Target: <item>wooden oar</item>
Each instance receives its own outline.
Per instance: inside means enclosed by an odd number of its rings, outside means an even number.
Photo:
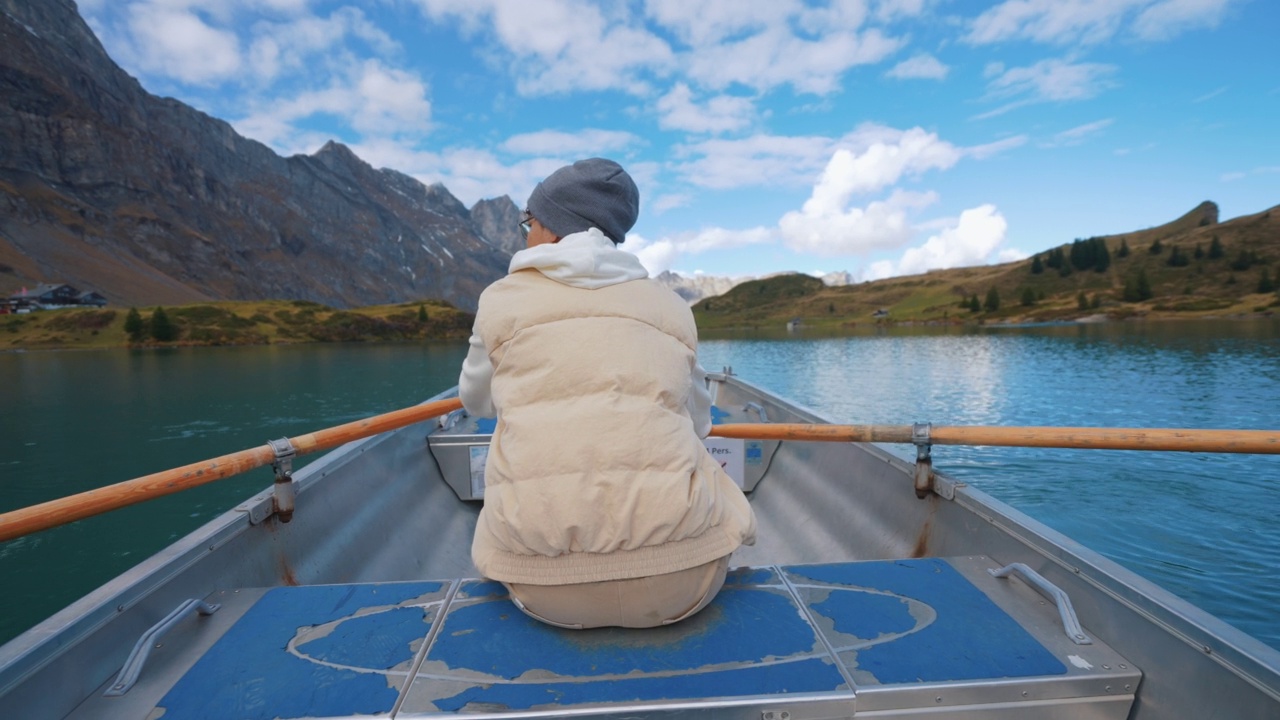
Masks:
[[[974,445],[1280,454],[1280,431],[1022,427],[937,426],[930,429],[929,443],[940,445]],[[275,457],[272,447],[264,445],[2,514],[0,514],[0,542],[8,540],[215,481],[272,463]],[[769,440],[912,443],[912,425],[842,425],[760,423],[714,425],[711,436]],[[298,455],[322,450],[443,415],[462,407],[459,399],[451,398],[390,412],[289,439]]]
[[[212,482],[272,463],[276,457],[269,444],[222,456],[9,512],[0,515],[0,542],[8,540]],[[461,407],[461,402],[455,397],[411,407],[298,436],[290,440],[298,455],[319,451],[446,414]]]
[[[927,440],[934,445],[998,446],[1233,453],[1280,454],[1280,431],[1238,430],[1156,429],[1068,427],[931,426]],[[913,443],[913,425],[827,425],[763,423],[713,425],[712,436],[749,439],[854,442]]]

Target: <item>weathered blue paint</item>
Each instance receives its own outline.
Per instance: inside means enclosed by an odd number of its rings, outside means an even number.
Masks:
[[[497,422],[496,418],[475,418],[474,427],[474,434],[491,434],[495,431]]]
[[[745,567],[731,570],[726,574],[725,586],[748,585],[780,585],[782,581],[776,572],[771,568]]]
[[[867,593],[839,589],[870,589],[885,591],[922,602],[936,611],[937,619],[913,632],[873,646],[841,653],[841,661],[883,684],[1061,675],[1067,668],[1017,623],[943,559],[921,559],[788,567],[783,570],[797,583],[816,581],[834,588],[826,599],[811,605],[812,612],[831,619],[835,632],[869,640],[911,630],[916,622],[892,604],[905,608],[900,600]],[[849,643],[839,638],[829,638],[836,648]],[[873,623],[883,618],[885,625],[878,629]]]
[[[713,405],[710,410],[711,419],[713,425],[717,425],[722,424],[726,418],[730,417],[731,413],[728,412],[721,409],[717,406]]]
[[[301,627],[315,626],[348,617],[365,608],[394,606],[433,594],[442,595],[442,582],[275,588],[261,597],[160,701],[166,720],[237,718],[244,720],[309,717],[388,712],[398,697],[383,675],[329,667],[288,653],[287,646]],[[411,643],[424,639],[430,628],[430,619],[422,608],[406,607],[354,618],[338,625],[330,636],[302,644],[297,650],[317,659],[355,667],[385,670],[412,657]]]
[[[784,592],[738,586],[726,587],[707,608],[688,620],[668,626],[644,630],[605,628],[582,631],[563,630],[533,620],[504,599],[451,607],[437,640],[428,654],[428,661],[439,661],[452,670],[469,670],[507,679],[514,679],[533,669],[578,679],[630,673],[650,674],[692,670],[731,663],[750,664],[769,658],[787,658],[812,654],[818,646],[817,634],[802,617],[794,600]]]
[[[454,696],[438,700],[435,705],[445,711],[457,711],[477,702],[477,708],[522,710],[544,708],[561,709],[584,703],[640,702],[666,700],[698,700],[710,698],[773,695],[788,693],[847,691],[839,673],[826,658],[811,658],[793,663],[750,666],[721,671],[663,677],[628,678],[608,681],[576,682],[570,680],[523,684],[506,683],[472,687]]]

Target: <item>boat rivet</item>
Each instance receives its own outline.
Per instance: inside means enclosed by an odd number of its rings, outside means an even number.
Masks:
[[[209,551],[213,551],[215,550],[215,546],[213,545],[211,545],[208,547]]]
[[[1110,685],[1106,685],[1108,686],[1105,686],[1105,691],[1107,692],[1111,692],[1112,688]]]
[[[1108,670],[1111,669],[1109,665],[1105,664],[1102,665],[1103,668]]]
[[[1021,694],[1023,697],[1027,697],[1028,696],[1028,692],[1024,690]]]
[[[1209,646],[1205,645],[1206,646],[1202,646],[1203,651],[1207,654],[1212,654],[1212,650]]]
[[[116,610],[118,611],[116,612],[122,612],[125,610],[125,606],[122,604],[117,606]]]
[[[1121,669],[1127,669],[1127,665],[1123,663],[1121,663],[1117,666]]]
[[[154,647],[157,649],[161,648],[164,645],[161,643],[156,643]]]
[[[1125,690],[1127,691],[1131,690],[1131,686],[1130,684],[1126,684],[1125,686]]]
[[[937,698],[936,696],[935,702],[940,703],[942,702],[942,698],[943,697],[939,696]]]

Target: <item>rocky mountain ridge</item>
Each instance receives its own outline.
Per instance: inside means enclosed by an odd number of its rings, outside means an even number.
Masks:
[[[178,303],[212,299],[299,299],[341,308],[435,297],[471,309],[484,286],[506,273],[519,212],[509,198],[483,201],[469,210],[441,184],[429,186],[394,170],[373,168],[340,143],[331,142],[312,155],[283,158],[264,145],[239,135],[230,125],[175,100],[153,96],[113,62],[69,0],[0,0],[0,171],[0,293],[41,281],[63,282],[101,292],[114,304]]]

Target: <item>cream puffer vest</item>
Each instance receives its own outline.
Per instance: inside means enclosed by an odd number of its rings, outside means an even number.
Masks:
[[[594,289],[577,288],[551,280],[535,270],[521,270],[494,283],[481,295],[475,330],[483,340],[493,366],[492,397],[499,416],[487,459],[485,496],[472,547],[473,562],[487,577],[507,582],[554,585],[624,579],[676,572],[724,557],[744,543],[754,542],[755,518],[745,496],[704,449],[686,408],[697,340],[691,311],[677,295],[645,278]]]

